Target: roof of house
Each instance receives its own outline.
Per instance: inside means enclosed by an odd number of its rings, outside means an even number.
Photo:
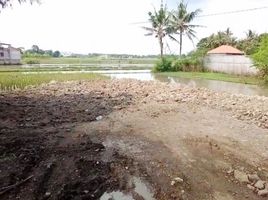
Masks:
[[[244,52],[241,51],[231,46],[227,45],[223,45],[219,47],[212,50],[207,53],[210,54],[224,54],[239,55],[244,55]]]

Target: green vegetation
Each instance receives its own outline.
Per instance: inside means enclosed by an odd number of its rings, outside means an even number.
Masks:
[[[0,90],[13,90],[17,88],[23,89],[24,88],[31,85],[39,85],[43,83],[48,83],[51,81],[58,81],[60,82],[78,80],[91,80],[102,79],[106,79],[107,77],[98,74],[86,73],[70,73],[66,74],[60,73],[50,73],[30,74],[26,74],[15,72],[8,72],[4,73],[0,73]]]
[[[170,59],[165,58],[160,61],[156,63],[154,70],[156,72],[181,71],[188,72],[190,71],[197,72],[203,72],[207,70],[203,67],[203,60],[209,50],[213,49],[222,45],[230,45],[235,47],[243,51],[248,55],[253,58],[256,67],[260,70],[260,74],[262,79],[267,81],[268,77],[268,34],[264,33],[259,35],[254,32],[255,31],[249,30],[246,33],[246,37],[242,39],[237,39],[233,34],[229,28],[225,31],[219,31],[218,33],[210,35],[210,36],[202,39],[198,42],[196,50],[192,51],[188,55]],[[237,82],[241,82],[240,80]]]
[[[61,53],[57,50],[56,51],[50,50],[44,50],[38,47],[40,46],[37,45],[33,45],[32,48],[27,50],[23,52],[23,57],[26,58],[35,58],[50,57],[54,57],[56,58],[61,57]]]
[[[202,60],[197,59],[199,58],[189,57],[183,57],[178,59],[175,57],[164,57],[158,61],[155,65],[154,69],[152,70],[155,72],[179,72],[177,71],[191,72],[195,71],[202,72],[206,70],[203,67]]]
[[[268,34],[261,39],[261,40],[259,48],[255,51],[257,52],[253,54],[252,57],[254,61],[255,66],[260,70],[262,77],[265,77],[267,82],[268,82]]]
[[[267,36],[267,32],[259,35],[253,31],[249,29],[246,33],[246,37],[245,38],[237,39],[237,38],[233,36],[233,34],[229,28],[225,31],[220,31],[215,34],[213,34],[200,40],[197,45],[197,50],[195,51],[202,51],[206,53],[206,52],[210,50],[218,47],[222,45],[228,45],[233,46],[244,52],[245,52],[246,55],[251,55],[255,53],[259,47],[262,39],[263,38]]]
[[[82,58],[76,57],[61,57],[57,58],[49,57],[39,57],[33,58],[35,57],[29,58],[25,58],[23,59],[23,63],[27,63],[28,60],[32,60],[36,62],[41,64],[77,64],[75,65],[84,64],[118,64],[116,65],[123,64],[154,64],[157,59],[157,58],[109,58],[104,58],[100,56],[98,57],[80,57]]]
[[[258,78],[259,77],[244,76],[240,76],[228,74],[221,73],[203,72],[166,72],[160,74],[162,75],[174,77],[189,78],[196,78],[212,80],[217,80],[222,81],[239,83],[248,84],[252,84],[259,85],[264,84],[265,81]]]

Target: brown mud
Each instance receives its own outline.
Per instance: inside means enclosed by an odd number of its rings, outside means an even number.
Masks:
[[[262,199],[267,197],[258,195],[259,189],[254,187],[255,182],[241,182],[241,177],[234,176],[238,170],[246,175],[257,174],[263,181],[268,181],[268,132],[265,127],[268,123],[266,119],[268,106],[266,98],[241,96],[230,96],[199,89],[194,90],[160,83],[132,81],[94,81],[85,82],[54,83],[24,90],[4,93],[0,94],[0,199],[42,200],[47,199],[55,200],[76,199],[185,199],[214,199],[219,200]],[[248,185],[252,185],[254,191],[250,190]]]

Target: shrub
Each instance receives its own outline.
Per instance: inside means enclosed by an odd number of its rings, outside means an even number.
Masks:
[[[23,61],[27,64],[40,64],[40,61],[36,59],[26,59]]]
[[[158,61],[157,62],[153,70],[155,72],[163,72],[172,71],[172,65],[173,59],[165,57],[164,57]]]
[[[268,36],[264,36],[261,40],[260,46],[259,47],[256,53],[255,52],[252,56],[254,63],[255,66],[260,70],[262,77],[268,77]]]
[[[196,71],[200,72],[204,72],[205,70],[203,66],[203,62],[202,59],[191,57],[187,57],[178,59],[172,58],[164,58],[158,61],[154,69],[155,72],[168,72],[166,71],[173,72],[180,71],[189,72]]]
[[[165,57],[158,61],[155,66],[153,71],[156,72],[174,72],[178,71],[191,72],[204,72],[205,70],[204,66],[203,65],[203,57],[187,56],[189,57],[183,57],[179,58],[173,57]]]

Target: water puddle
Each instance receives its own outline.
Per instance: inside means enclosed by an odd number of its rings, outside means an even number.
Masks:
[[[100,199],[101,200],[134,200],[138,199],[151,200],[155,200],[154,195],[152,192],[151,188],[148,187],[148,184],[139,178],[137,177],[133,177],[129,179],[128,188],[130,188],[126,191],[121,191],[105,192]]]
[[[104,193],[100,199],[101,200],[135,200],[131,195],[125,194],[121,192],[115,192],[107,193],[108,192]]]
[[[154,200],[153,195],[153,194],[146,184],[139,178],[135,177],[133,177],[132,180],[132,182],[135,186],[134,190],[135,192],[146,200]]]

